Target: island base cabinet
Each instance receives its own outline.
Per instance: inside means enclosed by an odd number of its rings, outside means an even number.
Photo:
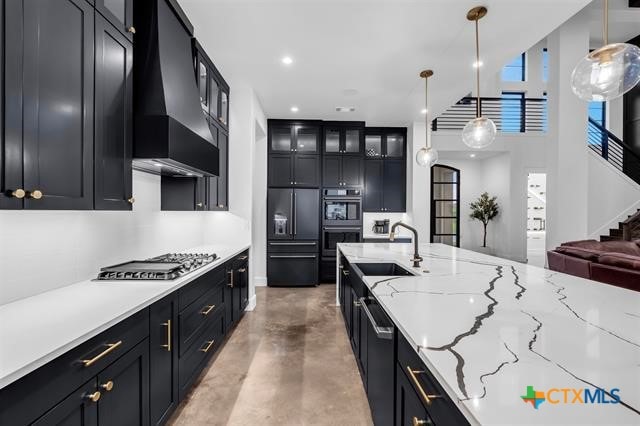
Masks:
[[[396,377],[396,402],[395,406],[396,416],[395,426],[402,426],[430,425],[434,424],[429,416],[422,403],[419,396],[414,389],[405,374],[401,366],[397,364]]]

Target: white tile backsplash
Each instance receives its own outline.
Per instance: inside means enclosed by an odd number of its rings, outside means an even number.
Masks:
[[[140,259],[211,243],[222,243],[232,240],[249,240],[249,226],[243,219],[227,212],[160,212],[160,176],[133,171],[133,191],[136,201],[132,212],[92,211],[0,211],[0,305],[9,302],[80,281],[95,277],[100,267],[135,259]]]

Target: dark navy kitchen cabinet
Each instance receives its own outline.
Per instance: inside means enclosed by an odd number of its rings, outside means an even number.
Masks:
[[[365,122],[324,122],[324,136],[323,153],[331,155],[333,154],[344,155],[361,155],[364,150],[364,134]]]
[[[306,187],[315,188],[320,186],[321,176],[320,138],[321,128],[320,123],[283,120],[270,120],[268,130],[269,159],[268,164],[268,187]]]
[[[97,389],[96,379],[93,378],[59,403],[39,419],[31,424],[34,426],[44,426],[64,424],[70,426],[98,426],[98,402],[101,394]]]
[[[44,0],[18,1],[6,1],[4,12],[4,61],[5,99],[12,100],[5,103],[5,128],[2,165],[2,208],[55,209],[93,209],[94,80],[94,8],[84,0],[63,0],[54,2]]]
[[[367,128],[365,138],[364,185],[364,198],[363,203],[365,212],[406,212],[406,128]]]
[[[323,161],[323,187],[363,187],[363,158],[356,156],[325,155]]]
[[[133,100],[132,77],[133,44],[100,15],[96,15],[95,38],[95,162],[95,209],[130,210],[134,200],[132,192],[132,145],[133,141],[132,104]]]
[[[95,0],[95,6],[97,11],[103,16],[128,39],[132,40],[135,33],[135,29],[133,26],[133,0]]]
[[[164,211],[202,211],[207,210],[207,178],[203,177],[161,176],[161,209]]]

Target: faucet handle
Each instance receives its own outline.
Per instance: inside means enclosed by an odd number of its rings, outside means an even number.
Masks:
[[[389,240],[393,242],[395,238],[395,233],[392,231],[391,231],[389,236]]]

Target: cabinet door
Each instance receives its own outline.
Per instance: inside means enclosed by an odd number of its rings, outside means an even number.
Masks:
[[[150,308],[150,326],[149,349],[150,375],[150,422],[154,425],[163,424],[178,404],[178,357],[176,333],[178,321],[177,308],[177,300],[175,293],[155,303]]]
[[[325,155],[323,159],[323,186],[328,187],[335,187],[342,186],[341,172],[341,168],[342,162],[341,156],[337,155]]]
[[[218,118],[224,127],[228,128],[229,104],[229,96],[228,89],[224,88],[220,90],[220,114]]]
[[[337,154],[341,152],[341,134],[340,129],[336,128],[325,128],[324,148],[324,152],[328,154]]]
[[[360,312],[359,305],[358,296],[354,289],[350,288],[352,305],[351,316],[351,331],[352,331],[350,340],[353,351],[357,361],[360,366],[360,354]]]
[[[268,174],[268,185],[272,187],[283,186],[292,186],[294,181],[293,178],[293,168],[294,156],[286,154],[282,155],[274,155],[269,155]]]
[[[217,210],[228,210],[228,135],[220,130],[218,139],[219,157],[219,175],[217,179],[217,204],[212,204],[213,208],[217,205]]]
[[[230,298],[231,310],[231,315],[229,319],[229,322],[234,325],[236,324],[240,317],[240,308],[241,304],[240,295],[240,283],[238,271],[232,266],[234,265],[230,263],[228,266],[228,274],[230,274],[231,300]]]
[[[404,212],[406,209],[405,205],[406,193],[405,160],[384,160],[383,199],[383,207],[385,211],[396,212]]]
[[[299,125],[295,127],[295,140],[294,151],[300,153],[315,154],[319,154],[320,130],[318,126],[305,126]]]
[[[269,147],[269,151],[282,153],[287,152],[293,152],[294,149],[293,136],[294,135],[292,126],[282,125],[274,125],[269,127],[269,140],[270,138]]]
[[[195,205],[193,209],[198,211],[207,210],[208,206],[207,205],[207,178],[203,177],[197,177],[195,180]]]
[[[234,296],[234,284],[233,270],[231,264],[225,267],[226,280],[223,294],[224,302],[224,321],[225,333],[229,331],[234,324],[233,318]]]
[[[220,104],[221,92],[219,84],[213,75],[209,77],[209,89],[208,87],[209,99],[208,103],[209,105],[209,115],[219,121]]]
[[[309,253],[293,253],[289,254],[283,253],[274,253],[268,255],[267,262],[267,277],[269,286],[310,286],[318,284],[318,255]]]
[[[395,424],[399,426],[413,426],[417,424],[426,425],[433,424],[418,395],[410,383],[405,373],[398,363],[396,365],[396,401],[395,405],[396,419]]]
[[[93,378],[54,407],[32,424],[34,426],[47,426],[54,425],[77,426],[98,426],[98,403],[102,393],[97,387],[96,379]],[[90,395],[96,396],[92,399]]]
[[[353,300],[353,295],[350,283],[349,271],[345,269],[343,273],[343,283],[345,288],[344,301],[344,310],[345,324],[349,338],[351,337],[352,333],[352,322]],[[345,265],[345,268],[348,268],[348,265]]]
[[[196,199],[196,192],[197,178],[189,177],[183,177],[161,176],[161,210],[166,211],[193,211],[197,202]]]
[[[144,425],[149,424],[149,343],[148,338],[144,340],[104,370],[98,376],[98,385],[102,393],[98,406],[98,422],[101,426],[110,425]]]
[[[363,184],[363,160],[361,157],[351,156],[344,156],[342,159],[342,178],[343,186],[357,187],[361,187]]]
[[[382,135],[378,134],[371,134],[365,136],[365,157],[368,159],[373,159],[382,158],[383,151],[382,146]]]
[[[278,188],[269,188],[268,191],[267,221],[267,237],[269,240],[278,239],[291,239],[293,236],[293,219],[294,202],[292,189]]]
[[[382,211],[383,205],[383,160],[367,160],[364,165],[364,183],[365,187],[364,191],[363,208],[364,212],[377,212]]]
[[[345,129],[344,134],[344,142],[343,153],[348,154],[358,154],[362,153],[362,137],[363,133],[361,129]]]
[[[240,312],[243,313],[248,304],[249,300],[249,268],[248,263],[245,263],[237,269],[237,280],[239,288],[239,298]]]
[[[300,240],[319,240],[319,234],[320,211],[319,189],[296,189],[294,192],[294,213],[293,234],[295,239]]]
[[[294,156],[294,169],[293,178],[294,186],[301,187],[320,187],[320,156],[316,155],[301,155],[299,154]]]
[[[95,193],[95,208],[110,210],[131,210],[132,192],[132,139],[133,135],[132,114],[132,70],[133,48],[131,42],[127,39],[100,15],[96,15],[95,64]]]
[[[404,136],[400,133],[390,133],[385,136],[385,158],[403,158],[405,150],[405,140]]]
[[[25,200],[25,207],[35,209],[93,209],[94,81],[94,11],[90,4],[83,0],[63,0],[59,1],[23,1],[24,21],[23,48],[24,71],[19,82],[6,82],[23,86],[24,187],[34,196]]]
[[[130,40],[133,40],[133,36],[135,29],[133,29],[133,0],[96,0],[95,3],[96,9],[113,25],[124,35]]]
[[[199,97],[202,110],[206,115],[209,111],[209,100],[208,90],[210,71],[209,67],[206,60],[199,53],[196,68],[197,78],[197,82],[199,93]]]

